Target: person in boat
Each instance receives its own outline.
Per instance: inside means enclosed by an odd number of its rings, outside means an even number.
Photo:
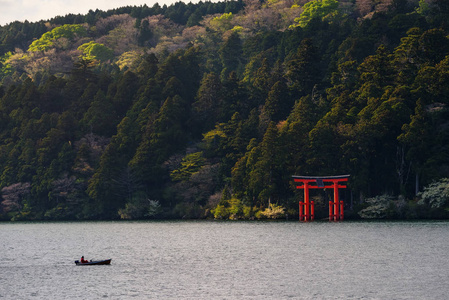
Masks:
[[[88,260],[86,260],[85,261],[84,256],[82,256],[80,262],[83,263],[88,263]]]

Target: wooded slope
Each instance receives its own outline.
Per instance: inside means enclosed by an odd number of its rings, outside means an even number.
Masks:
[[[106,12],[92,11],[87,15],[70,15],[36,23],[16,22],[0,27],[0,157],[1,219],[35,219],[196,218],[256,218],[297,217],[298,200],[303,196],[296,192],[291,182],[291,175],[326,175],[351,174],[350,189],[342,194],[349,216],[404,218],[446,218],[449,205],[449,143],[449,38],[449,5],[444,1],[334,1],[252,1],[190,4],[177,3],[169,7],[128,7]],[[317,217],[326,217],[327,192],[316,192]]]

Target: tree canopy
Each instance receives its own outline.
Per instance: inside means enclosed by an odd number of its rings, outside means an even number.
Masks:
[[[197,218],[258,219],[264,218],[298,217],[298,202],[303,196],[296,191],[291,181],[291,175],[320,175],[351,174],[348,189],[341,194],[347,218],[448,218],[447,183],[449,176],[449,44],[448,9],[445,1],[346,1],[324,0],[302,1],[247,1],[179,3],[168,6],[123,7],[108,11],[90,11],[85,15],[69,15],[35,23],[14,22],[0,28],[0,220],[77,220],[96,219]],[[326,217],[329,191],[313,191],[317,217]]]

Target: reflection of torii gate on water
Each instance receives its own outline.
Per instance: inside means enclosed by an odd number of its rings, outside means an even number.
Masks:
[[[304,201],[299,201],[299,221],[314,221],[314,201],[309,201],[309,189],[330,188],[334,188],[334,201],[329,201],[329,221],[335,220],[333,221],[343,220],[344,214],[343,201],[339,201],[339,197],[338,188],[346,188],[346,185],[339,184],[343,182],[347,182],[350,175],[328,176],[298,176],[294,175],[293,178],[297,189],[304,189]]]

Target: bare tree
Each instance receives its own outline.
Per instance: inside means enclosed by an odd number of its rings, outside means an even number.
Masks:
[[[113,15],[106,18],[102,18],[97,21],[95,25],[97,35],[104,35],[108,33],[110,31],[121,25],[121,24],[129,22],[129,20],[133,20],[133,18],[127,14],[122,14],[120,15]]]
[[[1,193],[2,191],[2,198],[1,207],[3,212],[7,213],[13,211],[21,211],[23,207],[22,201],[24,197],[30,193],[30,182],[24,183],[18,183],[2,188]]]
[[[76,177],[74,176],[69,177],[66,173],[64,176],[52,182],[52,190],[51,194],[53,195],[57,198],[57,202],[60,202],[61,197],[62,198],[66,199],[68,195],[73,192],[76,188],[75,183],[76,185]]]

